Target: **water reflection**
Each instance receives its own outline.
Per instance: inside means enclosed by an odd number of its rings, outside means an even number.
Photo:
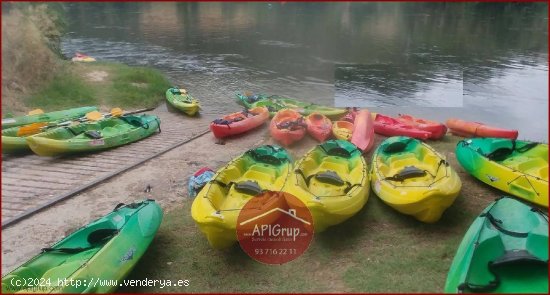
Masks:
[[[80,50],[101,59],[154,66],[166,72],[175,84],[185,85],[204,101],[206,112],[224,112],[237,109],[237,105],[230,102],[235,91],[247,90],[281,94],[326,104],[338,103],[363,105],[370,100],[388,106],[384,111],[391,114],[406,104],[407,112],[436,119],[442,116],[452,115],[494,124],[513,122],[527,138],[547,140],[547,124],[539,124],[540,120],[548,120],[547,11],[547,3],[515,4],[511,3],[245,3],[72,3],[67,6],[70,33],[64,38],[63,50],[69,55]],[[441,111],[423,107],[411,108],[415,103],[424,106],[444,105],[453,107]]]

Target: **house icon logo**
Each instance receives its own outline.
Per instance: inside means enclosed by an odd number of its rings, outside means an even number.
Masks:
[[[268,264],[282,264],[296,259],[307,250],[313,237],[314,228],[313,220],[310,212],[303,202],[291,194],[284,192],[272,192],[268,191],[254,197],[247,202],[239,214],[237,224],[237,234],[240,246],[247,254],[257,261]]]

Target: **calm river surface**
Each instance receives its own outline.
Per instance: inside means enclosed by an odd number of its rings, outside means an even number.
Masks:
[[[64,54],[71,57],[77,50],[100,59],[155,67],[167,74],[173,83],[185,88],[202,101],[207,113],[223,113],[240,109],[233,99],[236,92],[247,91],[284,95],[307,101],[330,105],[368,107],[373,110],[393,115],[407,113],[443,121],[452,116],[520,130],[520,138],[548,142],[548,17],[546,4],[409,3],[169,3],[66,3],[68,27],[62,46]]]

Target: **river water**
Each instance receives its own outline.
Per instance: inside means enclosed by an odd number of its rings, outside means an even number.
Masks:
[[[66,3],[68,29],[62,43],[62,50],[68,57],[80,51],[102,60],[155,67],[166,74],[174,85],[186,88],[203,103],[205,113],[225,113],[240,109],[233,99],[236,92],[247,91],[282,95],[327,105],[368,107],[373,110],[391,115],[406,113],[443,121],[452,116],[520,130],[520,138],[548,142],[548,17],[546,4],[478,3],[186,3],[127,3]]]

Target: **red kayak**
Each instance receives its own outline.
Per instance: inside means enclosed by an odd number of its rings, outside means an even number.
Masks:
[[[371,114],[368,110],[361,110],[355,115],[353,131],[351,139],[351,142],[357,146],[361,151],[365,152],[369,151],[372,147],[374,142],[374,123]]]
[[[284,109],[277,112],[271,121],[270,126],[270,132],[272,137],[283,145],[288,146],[297,141],[303,138],[305,134],[307,126],[301,114],[294,110],[288,109]]]
[[[402,123],[396,119],[391,117],[380,114],[377,114],[374,121],[374,131],[378,134],[386,136],[406,136],[418,139],[424,140],[428,139],[431,135],[431,133],[427,131],[421,130],[412,126]]]
[[[449,128],[452,133],[459,136],[466,137],[495,137],[502,138],[517,139],[518,135],[518,130],[505,129],[494,127],[488,126],[482,123],[476,122],[465,121],[458,119],[451,118],[446,121],[446,124]]]
[[[434,121],[418,118],[413,117],[409,115],[400,114],[397,120],[404,124],[409,125],[421,130],[427,131],[431,133],[430,139],[440,139],[447,133],[447,128],[444,124]]]
[[[323,115],[319,113],[312,113],[305,119],[307,126],[307,130],[310,135],[314,138],[320,142],[324,142],[331,136],[332,132],[332,123],[330,119]]]
[[[246,111],[234,113],[224,116],[211,122],[210,129],[216,138],[222,138],[243,133],[260,126],[269,119],[269,110],[265,107],[257,107]]]

